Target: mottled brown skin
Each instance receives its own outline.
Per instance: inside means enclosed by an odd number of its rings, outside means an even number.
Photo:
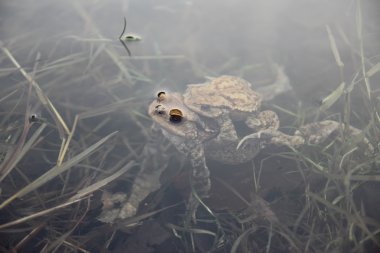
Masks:
[[[192,110],[202,115],[209,117],[218,117],[223,113],[223,109],[227,109],[229,112],[256,113],[261,107],[262,98],[260,94],[251,89],[251,84],[243,79],[233,76],[221,76],[210,80],[212,81],[201,84],[193,84],[189,85],[184,94],[184,103]],[[206,105],[209,108],[201,108]]]
[[[205,143],[206,155],[212,159],[217,160],[225,164],[240,164],[252,160],[260,149],[259,142],[251,142],[251,145],[246,145],[240,150],[235,149],[240,140],[233,122],[245,120],[246,125],[251,128],[254,133],[266,129],[278,130],[279,126],[279,120],[277,114],[272,111],[260,111],[263,97],[251,88],[251,84],[245,80],[234,76],[221,76],[202,84],[193,84],[189,85],[184,94],[184,104],[191,110],[204,117],[215,119],[220,128],[218,137],[209,142]],[[284,78],[283,82],[287,82],[288,78]]]
[[[227,120],[232,121],[238,121],[245,120],[247,126],[257,131],[268,128],[278,129],[279,125],[277,114],[271,111],[266,111],[266,113],[260,112],[262,100],[262,96],[251,88],[251,84],[245,80],[234,76],[222,76],[213,79],[207,83],[189,85],[184,94],[184,103],[192,110],[202,116],[216,119],[226,114],[229,116],[218,122],[223,125]],[[236,131],[231,129],[231,136],[236,136],[235,141],[237,138]]]

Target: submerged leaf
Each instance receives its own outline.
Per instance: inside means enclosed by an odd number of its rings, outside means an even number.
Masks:
[[[320,107],[320,111],[324,111],[331,107],[342,95],[345,89],[345,82],[342,82],[336,89],[322,100]]]
[[[380,62],[376,64],[371,68],[367,71],[366,76],[369,77],[373,76],[375,74],[380,71]]]
[[[339,67],[343,67],[344,65],[341,59],[335,39],[333,35],[329,26],[327,25],[326,24],[326,28],[328,35],[330,43],[330,47],[334,56],[336,63]]]

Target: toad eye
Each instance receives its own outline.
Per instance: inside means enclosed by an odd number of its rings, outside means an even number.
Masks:
[[[201,110],[204,111],[209,111],[210,109],[210,105],[202,104],[200,107]]]
[[[170,121],[174,123],[178,123],[182,121],[183,117],[182,111],[178,109],[171,109],[169,113],[170,117]]]
[[[165,99],[166,95],[167,94],[163,91],[159,91],[161,92],[158,92],[157,97],[158,101],[163,101]]]

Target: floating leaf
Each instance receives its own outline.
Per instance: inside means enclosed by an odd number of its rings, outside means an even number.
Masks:
[[[136,34],[126,34],[122,36],[121,37],[120,39],[127,42],[135,41],[139,41],[142,40],[141,36],[140,36]]]

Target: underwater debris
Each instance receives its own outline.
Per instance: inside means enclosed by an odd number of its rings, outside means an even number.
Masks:
[[[122,32],[119,37],[119,39],[122,44],[126,50],[129,56],[131,56],[132,55],[130,50],[129,49],[127,45],[127,42],[138,41],[140,41],[142,39],[139,35],[135,34],[127,33],[129,34],[124,34],[126,30],[127,22],[125,16],[124,19],[124,24]]]

